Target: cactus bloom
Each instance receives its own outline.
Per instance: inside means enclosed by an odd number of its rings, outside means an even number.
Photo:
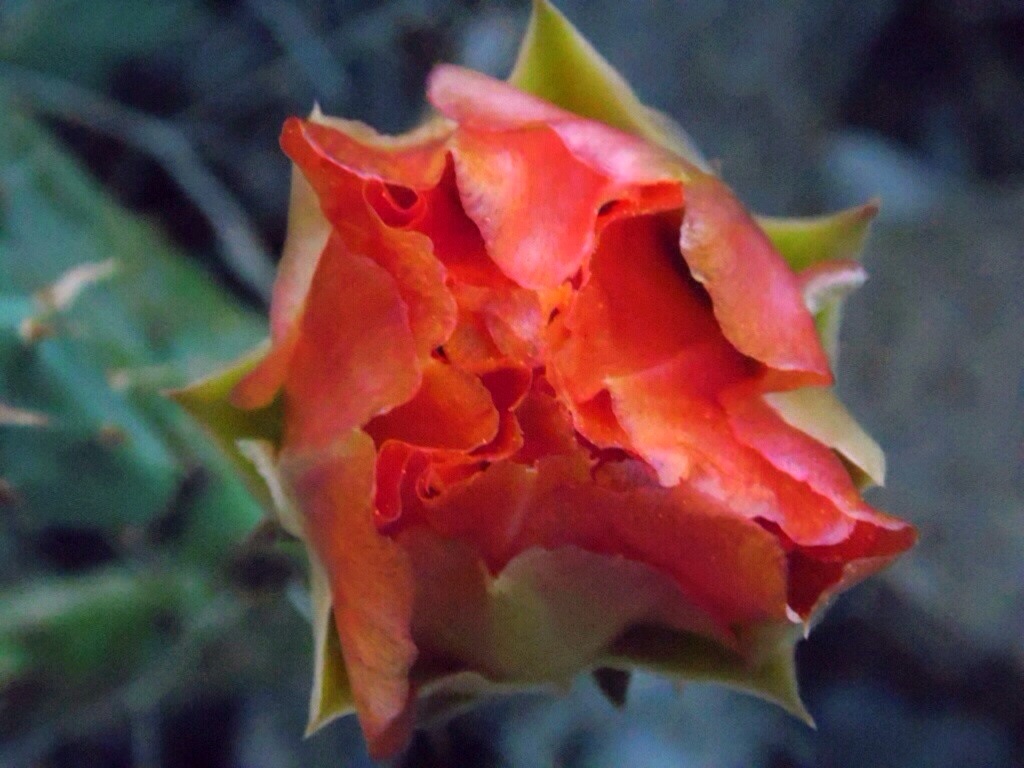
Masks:
[[[673,675],[719,678],[800,709],[791,670],[792,627],[808,621],[829,597],[884,565],[914,542],[913,528],[868,506],[857,481],[882,474],[880,452],[835,399],[829,353],[838,295],[864,278],[848,246],[864,234],[871,207],[806,222],[756,221],[660,117],[638,103],[623,81],[549,5],[540,2],[511,82],[441,65],[429,77],[427,97],[439,114],[422,127],[400,137],[384,137],[359,124],[315,114],[286,121],[280,143],[295,167],[287,244],[273,295],[270,346],[228,372],[181,394],[183,402],[229,434],[267,482],[284,525],[308,543],[318,656],[310,725],[355,707],[373,755],[401,750],[416,719],[417,703],[491,686],[561,682],[594,667],[661,669]],[[260,433],[254,415],[272,413],[277,428]],[[579,86],[560,98],[558,78]]]

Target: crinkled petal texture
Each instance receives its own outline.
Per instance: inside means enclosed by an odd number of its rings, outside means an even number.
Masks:
[[[808,617],[831,595],[882,566],[913,542],[913,529],[868,507],[834,449],[782,418],[771,404],[772,394],[830,385],[832,377],[800,280],[721,181],[637,137],[574,115],[508,85],[458,68],[441,66],[432,76],[428,93],[442,116],[406,137],[384,138],[357,124],[314,117],[287,121],[281,143],[296,167],[288,244],[273,298],[271,351],[234,389],[237,406],[258,409],[280,395],[285,411],[279,470],[303,515],[304,534],[330,581],[334,619],[358,714],[374,755],[390,754],[407,738],[417,690],[466,671],[498,683],[558,681],[609,658],[617,641],[644,626],[704,637],[742,656],[749,629]]]

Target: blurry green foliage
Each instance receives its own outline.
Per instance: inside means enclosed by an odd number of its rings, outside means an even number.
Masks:
[[[200,269],[167,244],[157,229],[120,209],[39,127],[0,93],[0,273],[0,549],[12,555],[0,564],[0,737],[17,723],[5,722],[14,710],[3,699],[23,680],[49,679],[64,703],[121,683],[180,627],[186,627],[228,580],[225,567],[263,512],[216,448],[162,391],[180,385],[256,344],[265,333],[263,320],[239,306]],[[84,533],[107,543],[109,551],[94,568],[66,567],[36,555],[39,537],[56,529]],[[12,414],[30,414],[29,423],[17,424]]]
[[[186,582],[177,578],[143,578],[125,571],[109,569],[84,576],[27,584],[0,594],[0,683],[17,680],[20,674],[33,674],[38,683],[44,676],[68,688],[103,686],[121,682],[117,672],[128,672],[154,650],[159,639],[153,623],[194,607],[198,593],[191,593]]]
[[[262,320],[235,305],[210,278],[167,245],[152,227],[123,212],[27,118],[14,114],[0,126],[0,180],[5,198],[0,219],[0,305],[11,308],[0,337],[0,391],[6,404],[47,415],[50,424],[40,428],[6,428],[0,447],[2,473],[32,515],[24,522],[30,526],[60,523],[110,528],[153,520],[171,502],[176,486],[192,466],[214,458],[176,406],[162,397],[161,389],[180,384],[257,343],[263,334]],[[114,262],[113,276],[84,287],[68,308],[51,312],[33,296],[76,266],[110,260]],[[212,484],[201,503],[217,502],[220,529],[244,530],[258,515],[257,510],[234,478],[226,474]],[[26,343],[18,329],[27,322],[41,326],[38,340]],[[19,318],[16,308],[34,312]]]
[[[200,11],[196,4],[187,0],[160,0],[156,3],[137,0],[5,0],[0,6],[0,60],[19,64],[39,71],[70,78],[84,85],[99,85],[113,65],[127,57],[144,54],[159,46],[179,39],[200,21]]]

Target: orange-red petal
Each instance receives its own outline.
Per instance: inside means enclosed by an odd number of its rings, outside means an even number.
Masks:
[[[571,155],[555,132],[546,126],[539,125],[503,132],[459,128],[452,150],[460,196],[464,209],[480,230],[490,256],[504,274],[523,287],[537,289],[556,286],[577,272],[594,246],[596,215],[605,197],[606,179]]]
[[[758,393],[748,386],[742,386],[734,390],[722,393],[719,398],[726,410],[731,430],[738,440],[756,451],[781,472],[805,484],[818,494],[829,499],[840,509],[853,518],[875,526],[892,530],[900,530],[909,527],[906,523],[874,510],[863,501],[848,472],[836,454],[828,447],[786,422]]]
[[[777,469],[755,451],[738,441],[732,432],[726,414],[716,400],[700,392],[701,378],[709,373],[714,377],[722,375],[723,366],[698,347],[657,368],[608,380],[615,413],[636,451],[656,469],[663,485],[681,483],[697,487],[743,517],[764,519],[777,523],[790,539],[802,545],[834,544],[848,537],[854,523],[827,498]]]
[[[371,438],[359,430],[336,434],[333,444],[315,452],[286,450],[282,457],[282,470],[301,505],[311,543],[329,573],[335,620],[358,715],[372,755],[391,755],[405,744],[410,734],[412,695],[408,676],[418,653],[411,637],[414,586],[408,560],[400,547],[375,529],[373,513],[375,449]]]
[[[783,617],[785,606],[785,559],[773,536],[754,523],[737,517],[707,497],[690,489],[665,489],[652,485],[625,490],[603,487],[592,481],[588,464],[575,457],[557,456],[540,460],[535,468],[513,463],[499,463],[424,505],[424,515],[441,534],[469,541],[496,571],[517,554],[535,546],[550,549],[574,545],[595,553],[632,558],[671,575],[691,601],[721,625]]]
[[[916,530],[908,524],[881,526],[859,519],[847,541],[832,546],[795,549],[788,555],[790,574],[789,606],[803,618],[808,618],[834,595],[851,587],[885,567],[898,555],[913,546],[916,539]]]
[[[604,388],[607,377],[626,375],[666,362],[689,345],[722,338],[704,291],[688,274],[677,249],[678,218],[668,215],[620,219],[605,227],[590,265],[590,277],[572,301],[566,313],[559,316],[549,330],[549,364],[566,385],[573,400],[586,402]]]
[[[409,310],[410,325],[416,338],[420,354],[423,358],[450,336],[456,321],[456,304],[445,284],[446,271],[434,255],[431,240],[422,234],[387,225],[366,199],[367,181],[340,163],[320,142],[327,128],[293,118],[286,123],[281,139],[282,146],[304,174],[318,194],[325,215],[334,227],[335,235],[343,241],[349,250],[372,258],[391,273]],[[439,156],[442,164],[436,171],[420,182],[439,181],[443,165],[443,156]]]
[[[770,389],[789,389],[799,386],[831,383],[832,378],[827,357],[817,335],[812,318],[805,304],[797,278],[758,226],[722,182],[710,175],[692,179],[687,185],[685,210],[680,239],[680,248],[692,275],[703,284],[711,298],[715,314],[726,338],[743,354],[761,362],[770,369],[764,385]]]
[[[299,325],[317,266],[333,224],[344,222],[341,233],[349,249],[376,259],[394,275],[409,308],[411,324],[423,355],[448,336],[455,324],[455,304],[444,285],[444,270],[432,256],[429,241],[415,234],[399,232],[385,225],[366,200],[368,186],[386,183],[419,189],[437,185],[448,161],[444,147],[451,127],[439,123],[401,138],[383,137],[357,122],[319,118],[307,121],[292,117],[283,125],[281,145],[302,171],[293,181],[288,237],[273,292],[271,311],[271,348],[265,359],[240,383],[232,397],[239,406],[253,408],[268,404],[283,382],[296,344]]]
[[[399,441],[418,448],[470,451],[486,444],[494,438],[498,431],[499,415],[488,389],[478,377],[446,363],[431,358],[424,366],[421,386],[411,400],[370,421],[365,429],[379,445],[387,441]]]
[[[513,460],[526,464],[533,464],[541,458],[552,455],[569,455],[575,452],[579,447],[573,433],[573,425],[570,413],[556,397],[539,386],[535,386],[515,408],[515,415],[523,435],[523,445]]]
[[[304,136],[304,141],[317,148],[320,153],[334,164],[365,180],[377,180],[414,189],[429,189],[437,184],[444,170],[446,162],[446,144],[453,128],[450,124],[437,120],[425,123],[417,129],[400,136],[386,136],[359,122],[315,114],[310,120],[291,118],[285,123],[284,132],[300,131]]]
[[[516,88],[510,84],[473,71],[450,65],[440,65],[431,72],[427,85],[428,98],[439,111],[459,124],[460,128],[501,132],[539,124],[549,126],[576,158],[615,183],[616,189],[626,185],[677,181],[692,171],[692,166],[676,156],[637,137],[596,121],[585,119]]]
[[[285,382],[286,442],[291,445],[328,444],[337,436],[411,399],[420,386],[421,374],[415,341],[409,326],[407,310],[392,276],[372,259],[350,252],[338,236],[333,236],[320,261],[311,289]]]

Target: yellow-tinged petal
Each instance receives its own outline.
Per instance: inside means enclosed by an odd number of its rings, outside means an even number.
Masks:
[[[787,423],[834,450],[863,474],[870,484],[883,485],[885,480],[886,463],[884,454],[879,446],[847,410],[832,388],[805,388],[791,391],[765,394],[764,399]]]
[[[633,625],[649,622],[706,635],[729,644],[728,633],[719,632],[709,618],[689,602],[670,576],[654,568],[626,558],[599,554],[571,546],[553,549],[531,548],[513,558],[497,575],[491,576],[478,554],[466,543],[443,538],[420,527],[405,531],[399,539],[413,561],[417,587],[415,630],[417,642],[424,651],[459,663],[459,668],[472,669],[499,683],[568,683],[575,674],[596,664],[615,640]]]

